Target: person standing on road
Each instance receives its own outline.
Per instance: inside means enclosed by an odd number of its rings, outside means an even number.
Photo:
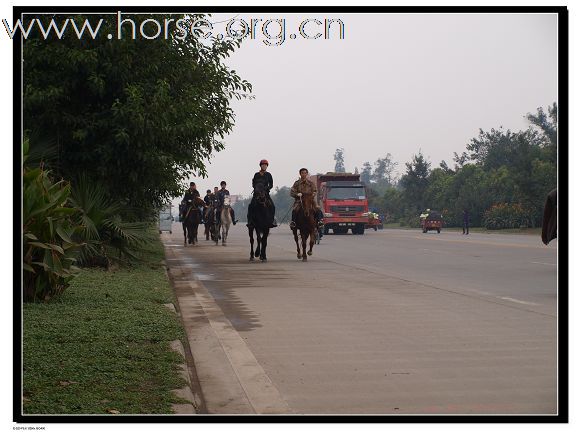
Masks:
[[[467,209],[464,209],[463,212],[463,234],[468,235],[469,233],[469,213]]]
[[[541,237],[542,241],[546,246],[552,240],[557,238],[557,189],[553,189],[547,196],[546,201],[544,206],[544,210],[542,224],[542,230]]]

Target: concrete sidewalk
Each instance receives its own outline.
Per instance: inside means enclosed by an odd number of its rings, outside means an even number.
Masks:
[[[501,303],[389,276],[377,270],[369,271],[324,259],[324,245],[315,247],[315,253],[306,264],[296,260],[293,240],[280,229],[270,237],[268,263],[249,263],[249,245],[245,228],[232,228],[227,248],[201,240],[201,245],[184,247],[180,234],[163,235],[170,275],[174,283],[181,313],[208,413],[222,414],[289,414],[555,414],[557,410],[556,389],[556,317],[507,303]],[[344,241],[359,243],[355,237]]]

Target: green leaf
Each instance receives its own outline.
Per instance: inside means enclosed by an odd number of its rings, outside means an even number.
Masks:
[[[28,242],[28,244],[33,246],[48,250],[51,250],[50,246],[44,243],[40,242]]]

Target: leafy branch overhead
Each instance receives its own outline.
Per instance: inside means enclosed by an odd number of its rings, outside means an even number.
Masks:
[[[104,35],[117,32],[103,16],[103,26],[98,39],[81,39],[67,34],[61,39],[30,36],[24,44],[24,128],[30,133],[32,150],[41,141],[54,143],[57,149],[55,175],[71,180],[83,175],[102,185],[110,197],[146,211],[151,211],[169,198],[182,194],[181,180],[194,173],[198,176],[206,176],[206,164],[214,153],[224,149],[223,138],[232,131],[235,119],[230,100],[251,97],[252,86],[224,64],[224,60],[240,46],[239,40],[201,41],[191,34],[182,40],[176,38],[147,40],[129,38],[108,40]],[[128,15],[138,25],[148,17],[163,21],[164,16]],[[189,22],[202,17],[171,15],[173,19],[183,18]],[[54,17],[44,15],[30,18],[45,21]],[[102,17],[90,16],[92,21]]]

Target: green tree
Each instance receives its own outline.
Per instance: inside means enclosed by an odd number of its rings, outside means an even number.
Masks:
[[[371,164],[368,161],[363,164],[362,169],[360,174],[360,178],[364,183],[368,184],[371,182],[372,172],[372,168]]]
[[[279,223],[290,222],[291,215],[289,211],[292,206],[294,199],[290,195],[290,187],[286,186],[279,187],[281,188],[276,187],[274,194],[270,195],[276,207],[276,218]]]
[[[394,222],[403,217],[404,211],[404,202],[402,192],[401,190],[391,186],[389,186],[386,190],[383,196],[380,209],[385,215],[386,219],[385,223]]]
[[[206,162],[214,153],[224,149],[222,139],[231,132],[234,124],[234,113],[230,105],[231,99],[248,97],[252,86],[224,64],[224,60],[240,45],[240,41],[216,40],[203,41],[190,32],[183,40],[175,37],[147,40],[140,38],[107,39],[107,33],[116,34],[116,24],[107,16],[90,15],[91,23],[101,18],[105,19],[97,38],[77,38],[74,32],[67,32],[61,40],[53,34],[45,40],[36,29],[24,43],[24,93],[23,98],[24,128],[30,131],[30,138],[42,138],[57,145],[58,165],[53,169],[56,176],[72,180],[84,175],[105,188],[109,197],[133,206],[146,215],[166,201],[183,193],[182,181],[185,177],[206,175]],[[183,16],[131,15],[138,28],[145,19],[184,19],[187,26],[204,15]],[[52,18],[59,20],[65,16],[26,16],[46,23]],[[76,16],[78,24],[88,16]]]
[[[527,120],[541,131],[549,145],[555,148],[557,145],[557,132],[558,110],[557,105],[555,102],[547,108],[547,114],[542,107],[537,108],[537,112],[535,114],[529,113],[526,116]]]
[[[402,188],[408,214],[415,214],[422,209],[426,207],[424,203],[424,197],[428,184],[428,178],[430,171],[430,164],[419,150],[418,154],[414,155],[411,162],[405,163],[407,170],[407,172],[401,177],[400,184]]]
[[[384,182],[389,185],[392,185],[394,181],[394,171],[398,163],[393,161],[392,155],[389,152],[385,157],[377,159],[375,163],[374,171],[371,178],[373,182],[380,183]]]
[[[335,165],[335,172],[339,172],[343,173],[346,172],[344,162],[344,148],[337,148],[334,155]]]

